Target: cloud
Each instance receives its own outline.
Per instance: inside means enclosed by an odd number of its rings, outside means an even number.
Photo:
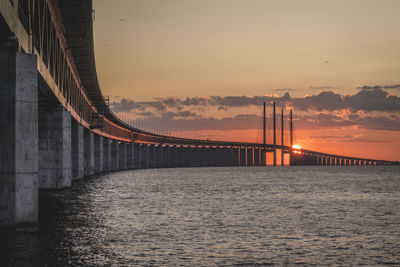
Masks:
[[[400,112],[400,97],[390,94],[386,91],[380,88],[375,88],[369,89],[365,88],[360,90],[354,95],[342,95],[330,90],[324,91],[317,94],[300,97],[292,98],[288,92],[281,96],[220,96],[202,97],[180,98],[157,98],[152,101],[139,102],[123,99],[119,102],[115,101],[111,104],[112,109],[117,112],[128,112],[133,110],[144,111],[149,108],[153,109],[159,112],[163,112],[169,109],[183,110],[185,109],[197,109],[201,110],[210,107],[215,107],[220,110],[224,108],[239,107],[262,106],[265,101],[271,106],[271,102],[275,101],[277,105],[283,107],[288,105],[302,111],[337,111],[345,109],[351,110],[354,113],[360,111]]]
[[[295,91],[295,89],[291,88],[278,88],[273,91],[283,91],[287,92],[291,91]]]
[[[357,87],[357,89],[363,90],[380,89],[400,89],[400,84],[396,84],[394,85],[386,85],[380,86],[382,85],[369,86],[365,85],[361,87]]]
[[[138,113],[138,115],[146,117],[153,117],[157,115],[155,113],[146,111],[147,112],[142,112]]]
[[[351,126],[369,130],[377,130],[396,131],[400,131],[400,124],[398,118],[394,118],[382,116],[370,116],[362,117],[358,116],[346,117],[345,118],[332,114],[319,113],[315,115],[300,115],[296,116],[296,120],[294,122],[296,128],[301,129],[323,129],[336,128],[349,127]]]
[[[368,111],[375,111],[400,112],[400,98],[396,96],[391,95],[386,91],[381,89],[376,88],[367,90],[365,89],[360,91],[354,95],[350,96],[345,96],[343,99],[345,106],[354,112],[361,110]]]
[[[157,125],[158,128],[170,129],[189,130],[240,130],[257,129],[260,119],[261,118],[257,116],[252,114],[239,114],[232,117],[228,117],[220,119],[199,117],[193,118],[174,118],[178,116],[165,116],[161,118],[152,118],[144,119],[145,123],[147,120],[149,123]]]
[[[290,101],[293,105],[295,109],[306,111],[310,110],[325,111],[338,111],[344,109],[348,109],[353,112],[364,111],[400,112],[400,98],[390,94],[386,91],[378,88],[372,89],[363,89],[353,95],[346,95],[344,96],[332,91],[324,91],[316,95],[294,98]]]
[[[254,114],[240,114],[233,116],[219,119],[208,117],[202,117],[201,115],[191,112],[165,112],[161,116],[147,117],[142,120],[159,128],[168,129],[191,130],[189,131],[202,130],[243,130],[260,129],[262,118]],[[309,130],[316,129],[327,129],[349,127],[355,127],[363,129],[374,130],[400,131],[400,124],[398,118],[394,118],[379,116],[375,117],[371,116],[362,117],[358,116],[348,117],[341,117],[333,114],[319,113],[318,114],[302,115],[295,116],[294,125],[296,129],[305,129]],[[354,139],[355,137],[347,135],[342,136],[326,135],[316,136],[309,136],[314,139],[343,140],[352,138],[356,141],[367,141],[360,139]],[[268,125],[272,124],[268,118]]]
[[[326,110],[330,111],[337,110],[345,108],[345,104],[342,96],[332,91],[325,91],[316,95],[308,96],[297,98],[292,99],[291,102],[296,110],[297,109],[305,111],[310,109],[314,109],[319,111]]]
[[[184,111],[174,112],[168,111],[170,112],[165,112],[161,114],[163,119],[167,118],[184,117],[197,117],[198,115],[198,114],[188,111]]]

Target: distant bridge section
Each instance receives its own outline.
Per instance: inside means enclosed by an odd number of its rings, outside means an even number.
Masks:
[[[173,137],[153,133],[132,127],[123,122],[110,110],[108,100],[101,92],[96,71],[93,42],[93,11],[92,0],[0,0],[0,225],[10,226],[24,224],[33,224],[37,223],[38,207],[38,189],[59,189],[71,186],[72,180],[97,173],[127,169],[181,167],[218,166],[266,166],[266,153],[272,153],[274,159],[272,164],[277,165],[277,151],[281,151],[281,165],[284,160],[284,154],[290,154],[290,165],[357,165],[394,164],[392,162],[344,157],[305,150],[295,150],[291,147],[293,138],[291,133],[290,146],[285,146],[281,131],[281,145],[277,144],[275,124],[275,105],[274,110],[274,144],[260,143],[215,141]]]

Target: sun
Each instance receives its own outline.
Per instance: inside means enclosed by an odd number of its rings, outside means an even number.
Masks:
[[[301,146],[296,144],[291,146],[293,147],[291,148],[299,150],[301,149]]]

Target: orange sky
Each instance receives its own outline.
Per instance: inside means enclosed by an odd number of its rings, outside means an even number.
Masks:
[[[329,0],[279,1],[257,0],[120,0],[116,1],[96,0],[94,4],[95,12],[95,44],[97,68],[102,91],[114,101],[114,110],[135,123],[153,130],[175,131],[196,137],[210,136],[243,139],[261,138],[260,132],[261,98],[269,96],[281,102],[281,106],[294,106],[297,117],[296,139],[303,147],[320,151],[356,156],[393,160],[400,160],[400,48],[399,16],[400,0],[356,0],[340,1]]]

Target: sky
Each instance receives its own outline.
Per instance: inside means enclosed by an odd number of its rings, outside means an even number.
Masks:
[[[344,1],[318,0],[200,0],[94,0],[95,17],[94,28],[96,63],[100,84],[103,94],[111,97],[113,110],[121,117],[139,127],[154,131],[198,138],[224,139],[242,141],[262,141],[262,103],[267,101],[268,129],[272,126],[271,103],[276,102],[279,115],[283,107],[285,115],[284,128],[288,129],[287,113],[293,108],[295,128],[295,142],[308,149],[344,155],[391,160],[400,160],[400,18],[400,0],[348,0]],[[271,142],[271,131],[267,131],[267,140]],[[285,140],[289,137],[286,131]]]

